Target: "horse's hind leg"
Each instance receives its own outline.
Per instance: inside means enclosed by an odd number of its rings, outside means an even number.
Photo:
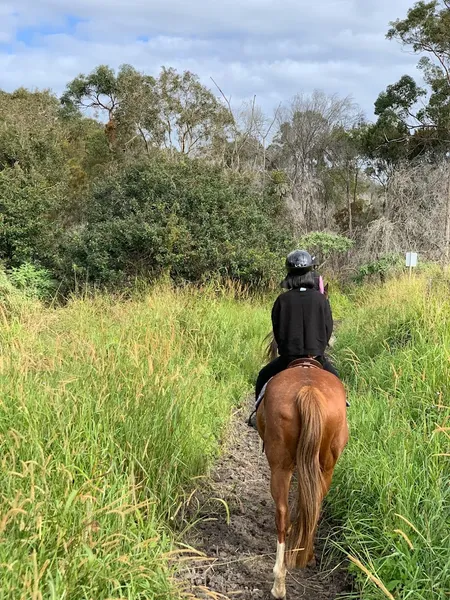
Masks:
[[[271,592],[274,598],[280,599],[285,598],[286,594],[285,581],[286,576],[285,555],[285,550],[286,536],[289,524],[288,498],[290,485],[292,474],[292,470],[286,470],[276,466],[271,473],[271,493],[276,505],[277,548],[276,561],[273,571],[274,577],[274,584]]]

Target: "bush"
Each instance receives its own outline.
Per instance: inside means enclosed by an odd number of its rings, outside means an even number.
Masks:
[[[47,269],[38,267],[30,263],[25,263],[17,268],[12,268],[9,272],[9,278],[12,284],[28,298],[38,299],[42,300],[48,298],[55,289],[56,283],[52,278],[50,273]]]
[[[299,245],[302,247],[308,248],[310,252],[319,254],[323,262],[333,255],[346,252],[352,248],[354,244],[354,241],[344,236],[332,233],[315,231],[304,235],[299,239]]]
[[[173,279],[199,282],[216,275],[254,284],[268,281],[279,274],[282,265],[279,256],[285,253],[290,243],[281,218],[281,201],[269,191],[262,192],[256,189],[248,177],[224,171],[218,167],[195,160],[168,161],[160,156],[142,164],[127,166],[96,186],[87,206],[85,226],[70,235],[65,244],[65,274],[67,278],[73,270],[92,281],[104,284],[124,283],[138,276],[156,277],[167,271]]]
[[[384,256],[377,260],[360,266],[354,279],[355,283],[361,283],[366,279],[376,278],[383,282],[388,275],[394,275],[399,273],[403,267],[403,257],[398,254],[390,254]]]
[[[27,297],[21,290],[14,286],[4,267],[0,265],[0,317],[5,321],[11,317],[19,317],[25,312],[30,313],[32,308],[39,308],[40,304],[32,301],[31,297]]]
[[[61,205],[63,194],[60,185],[50,185],[48,181],[35,171],[27,172],[18,167],[0,170],[0,260],[4,261],[7,267],[17,267],[26,262],[38,261],[44,264],[53,263],[59,226],[55,221],[55,217]]]

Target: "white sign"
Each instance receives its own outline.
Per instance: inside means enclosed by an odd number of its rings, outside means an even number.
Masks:
[[[413,252],[407,252],[406,255],[406,266],[411,268],[412,267],[416,267],[417,265],[417,253]]]

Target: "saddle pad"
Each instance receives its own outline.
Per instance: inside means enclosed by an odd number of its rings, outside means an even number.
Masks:
[[[264,397],[265,391],[268,384],[271,380],[274,377],[271,377],[268,381],[263,387],[255,403],[255,411],[257,410]]]
[[[288,366],[287,369],[292,368],[315,368],[324,369],[321,363],[315,359],[311,358],[303,358],[292,361]],[[257,410],[264,397],[265,391],[268,384],[273,377],[271,377],[266,383],[263,387],[255,403],[255,411]]]

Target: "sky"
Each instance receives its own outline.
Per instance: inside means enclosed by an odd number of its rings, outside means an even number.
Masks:
[[[203,83],[212,87],[211,76],[220,86],[226,95],[231,97],[233,108],[256,95],[256,102],[270,115],[280,102],[286,103],[297,93],[310,93],[315,89],[342,96],[351,96],[361,107],[368,118],[373,118],[373,104],[380,91],[406,73],[417,76],[417,57],[403,50],[397,42],[384,39],[390,21],[404,17],[414,0],[315,0],[239,0],[0,0],[0,89],[11,91],[20,86],[31,88],[51,88],[59,95],[70,80],[80,73],[87,73],[101,63],[116,68],[125,63],[156,76],[162,65],[195,72]]]

